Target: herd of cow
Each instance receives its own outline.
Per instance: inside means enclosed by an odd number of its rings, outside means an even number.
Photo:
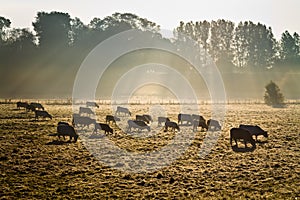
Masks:
[[[131,117],[132,114],[128,108],[118,106],[114,115],[106,115],[105,123],[99,123],[94,119],[90,117],[96,114],[90,107],[95,107],[99,108],[98,104],[94,102],[86,102],[86,107],[79,107],[79,114],[73,114],[72,122],[72,126],[66,122],[59,122],[57,126],[57,137],[62,137],[69,136],[71,141],[73,137],[76,143],[79,135],[76,133],[75,128],[79,128],[90,127],[90,125],[94,125],[94,129],[93,133],[97,133],[99,130],[103,130],[105,134],[109,133],[113,134],[113,129],[109,125],[112,123],[116,124],[117,121],[120,121],[120,117],[126,116]],[[221,125],[217,120],[211,119],[206,121],[203,116],[194,114],[183,114],[178,114],[177,122],[172,121],[167,117],[158,117],[157,122],[158,126],[164,126],[164,133],[171,129],[173,131],[180,131],[180,126],[192,126],[195,133],[198,127],[201,127],[201,132],[204,128],[208,131],[216,131],[221,130]],[[238,146],[237,140],[243,140],[246,149],[248,141],[254,149],[256,146],[257,136],[262,135],[268,138],[268,133],[256,125],[241,125],[237,128],[232,128],[230,131],[230,141],[231,147],[234,139],[237,148]],[[150,123],[154,121],[152,117],[146,113],[142,115],[136,115],[134,119],[127,120],[128,127],[128,131],[137,130],[141,131],[145,129],[150,131]],[[52,119],[52,117],[44,108],[40,103],[17,102],[17,109],[24,108],[27,110],[35,112],[35,118],[37,121],[39,117]],[[254,135],[256,138],[256,142],[253,138]]]

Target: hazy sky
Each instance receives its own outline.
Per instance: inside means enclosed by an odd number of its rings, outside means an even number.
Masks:
[[[27,27],[33,28],[31,25],[38,11],[47,11],[45,12],[55,11],[68,12],[72,17],[78,17],[86,24],[95,17],[103,18],[116,12],[129,12],[148,19],[155,22],[160,25],[162,29],[173,29],[182,21],[187,22],[192,21],[225,19],[230,20],[236,23],[240,21],[250,20],[254,22],[260,22],[272,27],[274,34],[277,38],[287,29],[292,33],[297,31],[300,35],[300,0],[209,0],[205,1],[201,0],[187,0],[183,1],[169,0],[111,0],[107,1],[95,0],[78,1],[70,0],[53,0],[49,1],[39,0],[0,0],[1,4],[0,11],[0,16],[6,17],[12,21],[12,27],[16,27],[20,28]]]

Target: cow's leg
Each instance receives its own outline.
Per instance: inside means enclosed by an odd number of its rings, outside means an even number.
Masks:
[[[247,140],[244,140],[245,148],[247,148]]]
[[[238,148],[238,144],[237,139],[234,139],[236,144],[237,149]]]

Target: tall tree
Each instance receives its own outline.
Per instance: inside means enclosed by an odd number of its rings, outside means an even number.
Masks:
[[[5,39],[6,33],[5,34],[5,29],[9,28],[11,24],[10,20],[0,16],[0,46],[3,45]]]
[[[234,23],[230,21],[226,21],[222,19],[223,20],[212,21],[211,24],[211,33],[210,44],[209,51],[210,49],[210,54],[215,62],[230,63],[232,62],[233,54],[232,44],[232,40],[234,36],[234,27],[235,27]]]
[[[71,30],[71,25],[70,23],[71,19],[69,14],[60,12],[52,12],[48,13],[44,12],[38,12],[36,19],[36,21],[32,23],[38,39],[39,41],[39,46],[43,48],[56,48],[60,48],[69,46],[70,40],[69,34]]]
[[[271,28],[268,28],[264,25],[259,23],[255,25],[252,21],[247,21],[243,23],[241,21],[235,29],[234,44],[234,64],[240,67],[245,67],[247,66],[264,68],[269,67],[273,64],[275,58],[276,52],[276,41],[273,35]]]
[[[281,50],[280,48],[280,60],[288,64],[289,63],[293,63],[299,59],[300,57],[299,52],[300,48],[299,39],[299,35],[296,33],[293,34],[293,36],[287,31],[286,31],[282,34],[281,38],[280,43]]]

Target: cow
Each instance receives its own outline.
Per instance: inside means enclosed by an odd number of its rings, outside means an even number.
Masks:
[[[193,120],[191,115],[189,114],[180,114],[182,113],[178,114],[178,124],[183,124],[184,121],[188,122],[185,124],[192,124]]]
[[[57,127],[57,135],[59,138],[59,140],[61,136],[63,136],[65,140],[65,136],[69,136],[70,137],[70,141],[71,141],[73,137],[74,138],[74,142],[76,142],[78,138],[78,135],[75,130],[74,127],[73,127],[69,125],[63,124],[59,124]]]
[[[131,113],[128,108],[123,107],[119,106],[117,106],[117,109],[115,113],[116,116],[121,114],[122,113],[126,116],[127,115],[131,116]]]
[[[36,107],[30,104],[29,103],[27,107],[26,108],[27,113],[29,111],[35,112],[36,108]]]
[[[52,119],[52,117],[47,111],[35,110],[35,118],[37,121],[39,117],[45,118],[49,118]]]
[[[95,107],[99,108],[99,105],[95,102],[91,102],[87,101],[86,103],[86,107]]]
[[[36,111],[36,109],[40,110],[44,110],[44,106],[43,108],[42,104],[33,102],[29,104],[31,105],[29,106],[32,106]]]
[[[112,133],[113,135],[113,130],[108,124],[100,123],[95,123],[95,128],[93,132],[93,133],[96,132],[96,134],[98,130],[104,130],[106,135],[107,132],[108,133]]]
[[[193,120],[200,121],[205,121],[206,124],[206,121],[204,117],[200,115],[192,114],[192,120],[195,121]]]
[[[16,103],[17,105],[17,109],[24,108],[27,110],[27,107],[30,105],[26,102],[20,102],[20,101]]]
[[[109,124],[110,122],[114,122],[112,123],[116,124],[116,121],[120,121],[120,118],[119,118],[115,116],[110,115],[106,115],[106,123]]]
[[[152,115],[145,114],[142,115],[150,122],[153,122],[153,120],[151,116]]]
[[[80,107],[79,109],[79,113],[80,115],[85,114],[89,115],[87,116],[91,115],[95,115],[95,113],[89,108],[84,107]]]
[[[147,123],[148,124],[151,122],[143,115],[136,115],[136,120],[139,121],[143,121]]]
[[[240,128],[232,128],[230,131],[230,143],[232,147],[232,140],[234,140],[236,144],[237,149],[238,147],[238,145],[237,140],[241,140],[242,139],[245,145],[245,148],[247,148],[247,142],[250,142],[253,148],[256,148],[256,144],[254,139],[252,138],[251,134],[248,130]]]
[[[166,122],[169,121],[170,121],[170,119],[166,117],[158,117],[158,126],[159,126],[163,125],[161,124]]]
[[[79,124],[83,129],[85,126],[88,127],[92,124],[95,124],[96,122],[96,120],[86,116],[73,116],[73,118],[72,122],[73,126],[77,126],[78,128]]]
[[[128,124],[128,128],[130,132],[132,128],[138,129],[140,131],[144,129],[148,130],[149,132],[150,130],[150,126],[149,126],[143,121],[132,120],[128,120],[127,122]]]
[[[180,130],[180,129],[177,123],[175,122],[170,121],[166,121],[165,124],[165,128],[164,132],[168,131],[168,128],[171,128],[172,131],[175,131],[176,128],[179,132]]]
[[[59,123],[58,121],[58,125],[68,125],[69,127],[69,123],[60,121]]]
[[[202,121],[196,120],[194,120],[193,123],[193,130],[194,132],[197,131],[197,127],[201,127],[201,129],[202,131],[204,127],[207,131],[208,129],[208,127],[205,121],[206,120],[200,120]]]
[[[209,119],[207,122],[207,123],[209,130],[213,130],[213,131],[217,130],[221,130],[221,126],[219,122],[218,121],[213,119]]]
[[[257,125],[253,126],[255,125],[244,125],[242,124],[238,127],[240,128],[248,130],[252,136],[255,135],[256,139],[257,142],[257,136],[262,135],[267,138],[268,136],[267,131],[265,131],[258,126]]]

